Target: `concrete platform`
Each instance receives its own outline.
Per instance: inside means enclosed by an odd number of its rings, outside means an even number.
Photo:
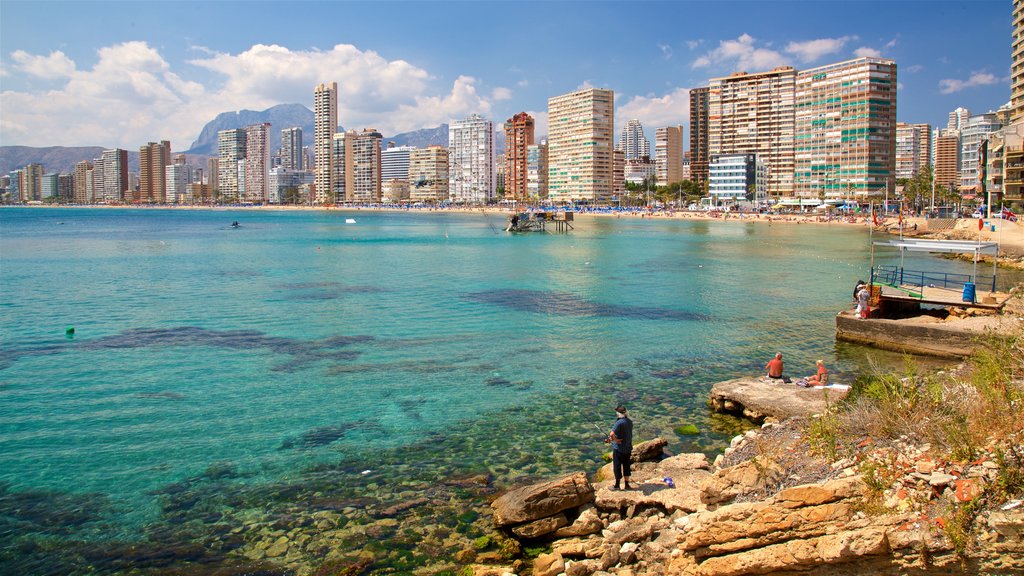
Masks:
[[[829,404],[844,398],[848,392],[848,388],[843,386],[819,388],[803,388],[791,383],[777,383],[767,382],[760,378],[739,378],[714,384],[710,394],[710,401],[712,408],[719,412],[741,415],[757,423],[762,423],[768,416],[782,420],[795,416],[810,416],[824,412]]]
[[[979,338],[984,332],[984,325],[980,330],[967,322],[957,323],[947,323],[930,319],[908,319],[894,320],[870,318],[860,320],[852,311],[843,311],[836,315],[836,340],[844,341],[896,352],[951,358],[963,358],[969,356],[979,344]]]

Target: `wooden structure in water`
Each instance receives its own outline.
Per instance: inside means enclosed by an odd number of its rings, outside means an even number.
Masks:
[[[566,232],[573,229],[572,225],[574,213],[569,211],[548,212],[521,212],[510,215],[508,219],[508,225],[505,230],[509,232],[546,232],[548,225],[553,226],[555,232]]]

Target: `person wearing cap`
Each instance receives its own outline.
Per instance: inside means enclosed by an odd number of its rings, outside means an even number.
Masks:
[[[615,408],[616,420],[605,442],[612,444],[613,464],[613,469],[615,480],[614,490],[620,490],[620,480],[625,479],[624,487],[627,491],[632,489],[630,484],[631,468],[632,436],[633,425],[624,406],[620,405]]]
[[[767,378],[775,380],[783,380],[783,371],[784,367],[781,352],[775,355],[775,357],[768,362],[765,367],[767,371]]]

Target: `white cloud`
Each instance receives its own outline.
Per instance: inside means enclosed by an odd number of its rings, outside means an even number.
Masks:
[[[720,41],[718,47],[695,60],[692,65],[693,69],[713,66],[720,67],[731,67],[738,70],[757,71],[771,69],[785,63],[786,59],[779,52],[766,48],[755,47],[756,40],[748,34],[744,34],[734,40]]]
[[[1000,80],[994,75],[989,73],[979,72],[973,72],[967,80],[951,79],[943,79],[939,81],[940,91],[943,94],[949,94],[959,92],[966,89],[980,86],[996,84]]]
[[[517,82],[517,86],[521,87],[525,87],[524,88],[529,86],[529,80],[527,79],[522,79]]]
[[[826,55],[833,54],[839,52],[844,46],[848,42],[857,38],[854,36],[845,36],[838,38],[824,38],[800,42],[789,42],[784,51],[793,55],[803,63],[811,63]]]
[[[525,111],[534,118],[534,126],[535,140],[538,144],[541,138],[546,138],[548,133],[549,123],[548,114],[546,110],[541,111]]]
[[[80,69],[65,55],[57,51],[45,56],[19,51],[12,54],[2,73],[61,82],[58,88],[0,92],[0,142],[33,146],[66,145],[102,145],[133,149],[148,141],[169,139],[174,150],[186,150],[206,122],[221,112],[244,109],[261,110],[280,103],[299,103],[311,108],[314,87],[321,82],[338,82],[339,122],[347,128],[375,127],[387,135],[432,126],[474,113],[489,115],[492,101],[508,99],[513,95],[509,88],[495,87],[488,96],[478,94],[477,80],[461,75],[447,87],[425,70],[402,60],[388,60],[373,51],[364,51],[350,45],[338,45],[328,50],[292,50],[283,46],[259,44],[237,54],[226,54],[195,46],[196,58],[188,63],[213,73],[213,79],[205,85],[182,77],[155,49],[144,42],[128,42],[99,49],[97,63],[90,69]]]
[[[677,88],[667,94],[661,95],[635,96],[615,111],[615,117],[619,119],[629,119],[636,118],[647,128],[652,130],[664,126],[684,125],[688,123],[689,117],[689,90],[685,88]]]
[[[670,60],[673,55],[673,50],[671,46],[667,44],[663,44],[659,43],[658,47],[662,53],[664,60]]]
[[[692,51],[696,49],[703,44],[703,40],[701,38],[696,40],[690,40],[686,42],[688,49]]]
[[[75,64],[62,51],[51,52],[49,56],[36,56],[20,50],[11,53],[11,59],[16,63],[16,68],[30,75],[46,79],[68,78],[75,72]]]
[[[912,73],[916,73],[924,70],[924,66],[919,64],[910,65],[902,69],[905,72]]]
[[[860,47],[854,50],[854,55],[859,58],[864,57],[868,57],[877,58],[882,56],[882,52],[874,48],[868,47]]]

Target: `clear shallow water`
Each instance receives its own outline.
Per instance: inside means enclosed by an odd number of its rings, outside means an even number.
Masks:
[[[82,541],[147,541],[158,547],[207,538],[210,524],[235,524],[240,516],[278,508],[316,510],[303,497],[343,489],[386,500],[411,490],[381,472],[392,465],[425,484],[444,476],[485,472],[500,484],[520,477],[596,468],[602,448],[593,439],[619,401],[632,407],[641,437],[669,436],[674,451],[720,449],[739,425],[706,414],[706,391],[714,381],[758,371],[775,351],[784,352],[789,373],[809,373],[820,356],[839,377],[850,379],[864,367],[864,350],[835,344],[833,314],[849,303],[852,284],[868,271],[868,237],[862,229],[759,223],[580,219],[571,234],[506,235],[499,216],[436,213],[209,211],[89,209],[5,209],[0,211],[0,502],[0,561],[24,572],[61,573],[85,560],[68,551],[40,557],[25,542],[80,548]],[[683,421],[699,424],[701,436],[678,438],[671,430]],[[125,567],[110,561],[87,571],[116,572]],[[942,270],[968,270],[969,264],[942,261]],[[168,533],[168,525],[185,523],[190,531]],[[197,518],[211,508],[219,508],[216,519]]]

